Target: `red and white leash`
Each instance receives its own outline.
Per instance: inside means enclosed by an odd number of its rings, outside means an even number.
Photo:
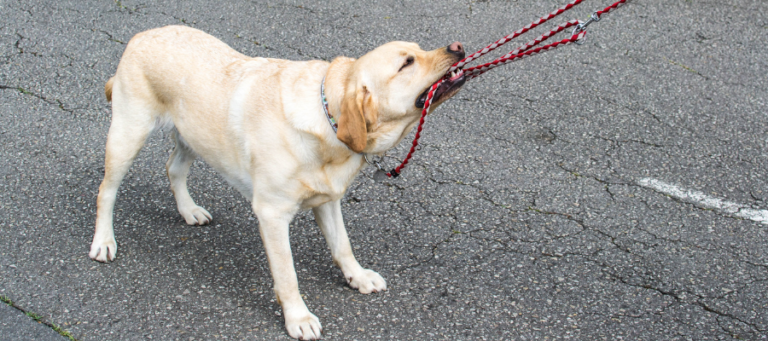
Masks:
[[[496,67],[546,51],[575,42],[578,44],[586,35],[586,27],[593,22],[599,21],[602,15],[622,6],[628,0],[620,0],[600,11],[594,12],[585,23],[579,20],[571,20],[497,59],[487,63],[463,69],[466,81],[476,77]],[[543,23],[554,18],[584,1],[585,0],[576,0],[542,17],[509,35],[504,37],[454,64],[446,74],[449,75],[456,70],[460,70],[468,63],[490,52]],[[425,119],[437,88],[446,80],[448,75],[432,85],[428,93],[412,145],[406,157],[399,166],[387,172],[378,162],[371,162],[379,169],[374,175],[374,179],[379,180],[398,177],[401,171],[407,164],[416,150]],[[565,29],[576,26],[570,37],[539,47],[534,47]]]

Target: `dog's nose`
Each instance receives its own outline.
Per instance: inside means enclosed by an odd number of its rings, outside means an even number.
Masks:
[[[459,42],[458,41],[449,45],[448,48],[451,52],[464,52],[463,45]]]
[[[456,55],[462,58],[464,57],[465,53],[463,46],[460,42],[457,41],[447,46],[447,51],[452,54]]]

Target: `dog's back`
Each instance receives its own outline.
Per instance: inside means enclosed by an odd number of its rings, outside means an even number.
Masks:
[[[234,50],[216,38],[196,29],[183,26],[167,26],[137,34],[130,40],[122,57],[115,76],[107,84],[106,89],[108,100],[115,95],[116,90],[134,97],[141,97],[145,100],[155,100],[157,105],[166,106],[170,104],[177,105],[174,101],[185,96],[189,99],[199,98],[199,92],[205,92],[209,97],[212,90],[221,91],[232,90],[227,87],[227,69],[250,58]]]

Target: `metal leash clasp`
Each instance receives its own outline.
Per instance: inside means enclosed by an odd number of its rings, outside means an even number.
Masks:
[[[376,167],[377,171],[374,173],[373,178],[375,181],[380,182],[387,179],[388,177],[387,172],[381,165],[379,161],[380,160],[375,160],[371,161],[368,157],[368,154],[363,154],[365,160],[368,164]]]
[[[587,21],[579,24],[575,27],[571,35],[575,35],[586,30],[587,26],[588,26],[593,22],[597,22],[601,19],[600,18],[597,11],[594,11],[590,16]],[[578,45],[581,45],[585,42],[581,39],[574,42]]]

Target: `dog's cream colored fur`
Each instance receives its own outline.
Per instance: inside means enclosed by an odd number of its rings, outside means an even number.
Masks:
[[[379,47],[358,59],[339,57],[330,63],[322,61],[293,61],[246,57],[215,38],[198,30],[179,26],[170,26],[137,34],[128,44],[114,76],[107,83],[105,91],[112,104],[113,114],[106,145],[105,175],[99,191],[96,226],[89,257],[102,262],[114,260],[117,248],[113,230],[113,209],[118,187],[148,135],[159,126],[172,126],[176,147],[165,165],[179,211],[188,224],[207,224],[212,217],[205,209],[196,205],[187,190],[186,179],[193,160],[199,155],[249,200],[256,215],[274,281],[274,290],[283,310],[287,331],[293,338],[314,339],[321,337],[321,326],[316,316],[310,313],[300,295],[289,243],[289,223],[299,210],[312,208],[316,220],[328,242],[334,261],[341,269],[350,286],[365,294],[387,289],[385,281],[377,272],[362,268],[354,257],[343,222],[340,200],[356,175],[366,165],[361,153],[380,154],[396,145],[412,128],[419,118],[420,109],[415,107],[416,98],[430,85],[440,78],[459,57],[443,48],[428,52],[411,43],[393,42]],[[319,89],[324,76],[330,111],[339,119],[339,132],[335,134],[323,113]],[[440,98],[433,108],[449,97]],[[413,63],[404,67],[410,57]]]

